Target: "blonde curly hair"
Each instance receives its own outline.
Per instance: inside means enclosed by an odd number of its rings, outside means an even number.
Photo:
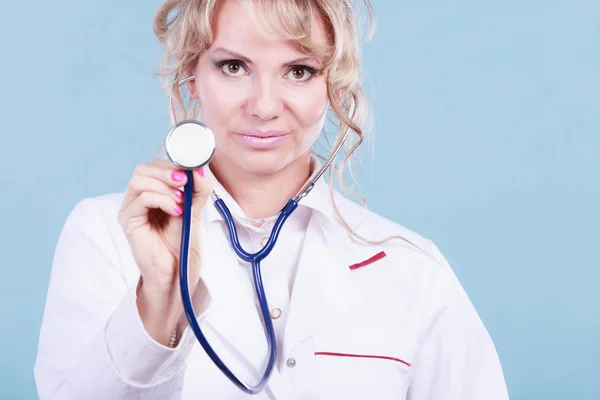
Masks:
[[[370,118],[370,108],[360,83],[361,71],[361,55],[360,22],[356,15],[352,0],[241,0],[264,32],[276,38],[295,42],[301,51],[321,57],[327,79],[329,104],[335,116],[337,129],[333,147],[341,141],[348,129],[356,135],[345,143],[340,163],[329,168],[329,186],[332,204],[338,219],[351,235],[367,243],[378,244],[390,239],[374,241],[359,236],[341,215],[334,199],[333,176],[336,171],[338,182],[343,191],[359,200],[366,209],[366,199],[350,190],[344,182],[343,173],[345,167],[364,140]],[[165,87],[174,104],[174,112],[178,119],[197,118],[201,112],[199,105],[191,99],[184,103],[178,82],[187,77],[188,71],[193,71],[201,53],[210,47],[214,38],[214,24],[220,5],[224,0],[166,0],[156,14],[154,21],[154,33],[165,49],[165,61],[159,74],[167,79]],[[324,46],[311,41],[312,18],[315,14],[321,16],[325,26],[327,42]],[[370,0],[362,0],[368,19],[368,38],[372,34],[374,26],[374,14]]]

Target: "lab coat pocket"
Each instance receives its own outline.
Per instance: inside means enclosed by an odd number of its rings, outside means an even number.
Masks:
[[[408,373],[410,369],[410,362],[402,351],[378,344],[370,346],[350,344],[346,346],[338,344],[334,346],[327,346],[319,345],[314,353],[318,387],[319,399],[400,399],[405,397],[408,384]]]

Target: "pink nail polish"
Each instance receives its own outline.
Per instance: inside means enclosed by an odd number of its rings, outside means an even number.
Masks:
[[[179,182],[183,181],[185,177],[185,174],[181,172],[177,171],[173,171],[172,175],[171,176],[174,181]]]
[[[200,177],[204,177],[205,175],[204,167],[202,167],[197,170],[200,176]]]
[[[175,189],[174,191],[177,197],[181,200],[183,198],[183,194],[181,190]]]
[[[182,208],[178,205],[177,204],[174,208],[175,212],[179,215],[182,215],[183,213],[183,212]]]

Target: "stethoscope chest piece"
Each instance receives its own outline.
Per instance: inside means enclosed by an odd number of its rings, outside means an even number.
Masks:
[[[215,150],[215,139],[213,133],[207,126],[200,122],[195,120],[187,120],[177,123],[170,131],[165,140],[165,150],[171,162],[182,169],[191,170],[197,169],[207,164],[211,159]]]

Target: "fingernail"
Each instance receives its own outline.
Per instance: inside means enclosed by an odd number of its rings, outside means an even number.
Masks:
[[[183,198],[183,194],[181,190],[175,189],[174,191],[176,196],[181,200]]]
[[[175,211],[178,215],[182,215],[183,214],[183,210],[182,209],[179,205],[175,205],[174,209]]]
[[[174,181],[179,182],[183,181],[185,177],[185,174],[181,172],[177,171],[173,171],[172,175],[171,176]]]
[[[202,167],[197,170],[200,176],[200,177],[204,177],[205,175],[204,167]]]

